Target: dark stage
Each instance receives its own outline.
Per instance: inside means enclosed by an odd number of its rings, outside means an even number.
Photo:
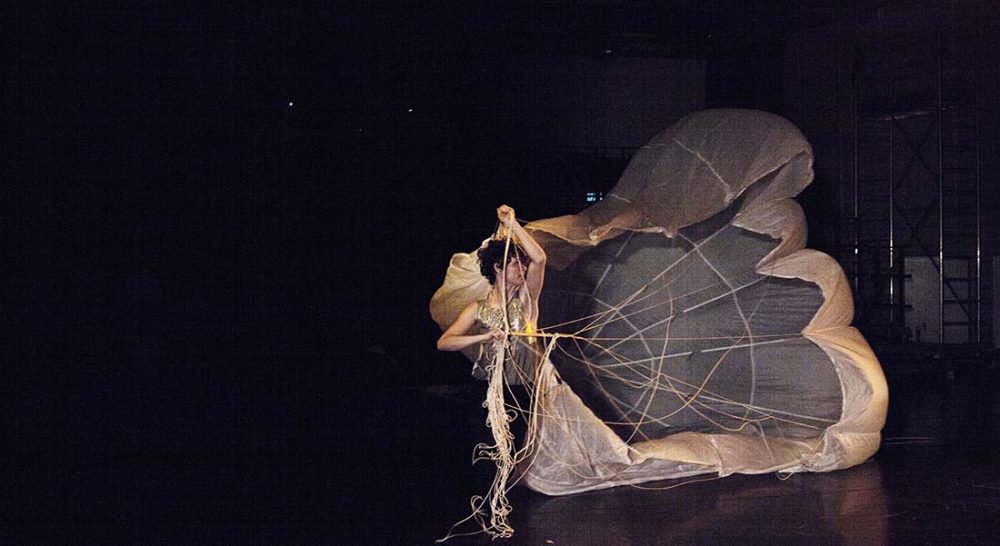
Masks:
[[[430,544],[467,513],[469,496],[483,493],[493,476],[489,464],[470,465],[474,443],[486,439],[481,383],[463,382],[447,386],[415,387],[397,379],[349,377],[329,368],[326,375],[308,371],[303,358],[274,357],[281,376],[265,377],[259,367],[252,372],[228,371],[241,379],[234,394],[199,388],[186,394],[170,389],[184,378],[162,378],[147,390],[149,407],[108,395],[104,381],[92,383],[107,418],[65,427],[33,423],[38,434],[6,448],[9,488],[19,504],[5,506],[4,542],[10,544],[69,543],[152,544]],[[872,460],[852,469],[822,474],[732,476],[673,487],[677,482],[659,482],[562,497],[549,497],[517,487],[512,494],[514,538],[493,544],[992,544],[1000,527],[1000,415],[997,370],[945,369],[895,375],[887,362],[892,396],[883,446]],[[491,540],[483,535],[451,539],[451,544],[489,544]],[[82,392],[69,402],[81,416],[87,411]],[[73,398],[71,386],[62,385],[64,396]],[[67,402],[49,398],[50,409]],[[369,357],[367,366],[387,366]],[[341,380],[352,380],[353,389],[344,389]],[[131,404],[126,415],[115,404]]]
[[[793,123],[812,147],[811,185],[796,196],[809,225],[808,245],[838,260],[854,293],[854,323],[875,349],[888,378],[889,411],[881,449],[864,465],[826,474],[729,476],[549,497],[518,487],[512,493],[514,538],[458,537],[447,544],[993,544],[1000,533],[1000,307],[994,286],[1000,281],[1000,112],[993,103],[1000,94],[1000,27],[995,2],[647,1],[462,2],[396,7],[367,2],[230,9],[218,3],[80,3],[72,8],[13,5],[2,29],[13,53],[0,69],[0,218],[0,307],[6,320],[0,351],[0,544],[430,544],[469,512],[469,497],[485,493],[494,474],[488,463],[471,464],[475,444],[487,439],[482,384],[472,380],[464,357],[434,350],[440,331],[427,309],[454,253],[474,250],[497,226],[496,207],[509,203],[524,222],[577,213],[603,198],[644,143],[689,113],[716,108],[763,109]]]

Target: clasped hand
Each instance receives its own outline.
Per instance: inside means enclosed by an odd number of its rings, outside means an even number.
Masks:
[[[516,222],[515,210],[511,207],[506,205],[502,205],[497,208],[497,216],[500,222],[505,226],[509,228]]]
[[[496,342],[498,341],[505,344],[508,338],[508,334],[504,331],[499,329],[492,329],[488,334],[488,340]]]

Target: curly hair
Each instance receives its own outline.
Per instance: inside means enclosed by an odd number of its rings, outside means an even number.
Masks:
[[[503,261],[505,246],[505,241],[501,240],[491,239],[486,246],[482,247],[477,251],[477,255],[480,265],[480,272],[488,281],[492,286],[496,280],[496,270],[494,266],[498,266],[503,267]],[[526,257],[522,249],[512,242],[508,254],[509,261],[516,257],[524,264]]]

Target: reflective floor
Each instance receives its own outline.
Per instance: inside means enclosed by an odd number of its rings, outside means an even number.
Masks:
[[[469,513],[469,497],[485,492],[493,476],[488,464],[471,465],[474,444],[487,438],[481,384],[410,387],[403,375],[379,375],[374,368],[329,367],[327,358],[313,366],[283,355],[267,366],[161,368],[149,377],[100,374],[64,378],[37,393],[22,387],[15,408],[13,443],[5,445],[4,471],[11,482],[0,506],[2,544],[430,544]],[[616,544],[994,544],[1000,535],[1000,373],[985,366],[938,368],[889,374],[891,400],[883,447],[871,461],[851,469],[825,474],[733,476],[672,487],[673,482],[647,484],[646,488],[625,487],[565,497],[549,497],[519,488],[512,493],[514,538],[493,543],[484,535],[454,538],[448,544],[612,545]]]
[[[678,482],[653,483],[643,488],[625,487],[564,497],[548,497],[523,489],[514,490],[511,523],[515,530],[512,544],[995,544],[1000,536],[1000,387],[995,370],[984,368],[961,368],[890,374],[892,401],[883,446],[870,462],[844,471],[822,474],[801,474],[782,479],[775,475],[733,476],[671,487]],[[427,456],[399,457],[386,482],[389,511],[370,520],[375,541],[427,543],[444,535],[450,524],[468,514],[467,497],[486,491],[489,469],[470,470],[471,450],[453,450],[461,430],[473,430],[482,423],[468,419],[468,412],[476,415],[475,389],[453,392],[440,388],[413,397],[390,418],[401,425],[400,442],[428,449]],[[489,538],[482,536],[452,538],[453,544],[488,544]],[[423,428],[440,418],[440,428]]]

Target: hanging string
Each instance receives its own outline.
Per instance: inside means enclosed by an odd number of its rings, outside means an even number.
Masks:
[[[497,235],[504,238],[503,266],[498,280],[500,291],[499,305],[502,309],[503,325],[503,336],[493,341],[494,349],[493,361],[487,367],[489,378],[486,398],[483,405],[487,410],[487,425],[490,429],[495,443],[491,445],[478,444],[474,461],[491,460],[497,469],[489,491],[485,497],[472,499],[473,511],[470,517],[476,520],[482,531],[494,538],[509,538],[514,532],[508,521],[511,508],[507,495],[508,481],[515,467],[514,438],[510,425],[514,417],[508,413],[504,397],[505,385],[505,361],[507,354],[507,345],[511,330],[508,309],[510,298],[507,292],[507,271],[511,241],[510,230],[498,228]],[[442,542],[455,535],[449,530],[448,535],[436,542]],[[483,503],[488,503],[488,519],[483,507]]]

